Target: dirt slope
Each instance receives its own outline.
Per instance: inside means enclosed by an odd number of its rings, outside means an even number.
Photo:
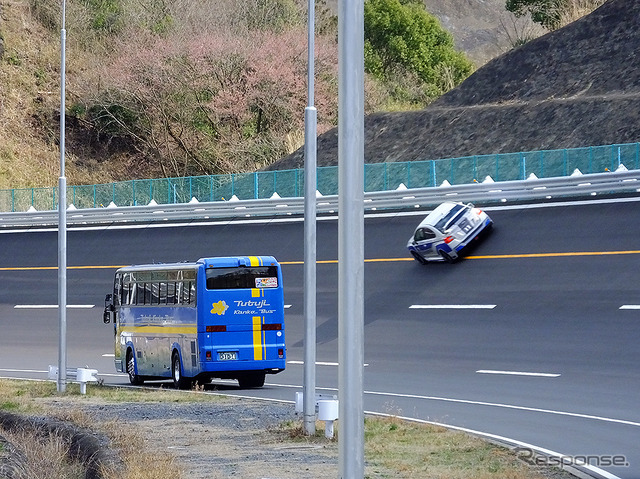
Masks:
[[[473,74],[467,80],[422,111],[374,114],[365,118],[365,162],[369,163],[447,158],[479,154],[500,153],[590,146],[640,141],[640,71],[638,67],[640,44],[640,0],[610,0],[591,14],[561,29],[543,36],[493,60]],[[337,128],[318,138],[318,166],[337,165],[338,150]],[[270,166],[270,170],[303,167],[303,148]]]

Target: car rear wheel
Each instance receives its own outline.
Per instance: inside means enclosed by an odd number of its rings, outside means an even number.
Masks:
[[[415,251],[411,251],[411,253],[415,260],[419,263],[423,265],[427,264],[427,262],[420,254]]]
[[[445,262],[450,263],[450,264],[455,262],[457,260],[454,258],[445,251],[443,250],[439,250],[440,257],[441,256],[444,260]]]

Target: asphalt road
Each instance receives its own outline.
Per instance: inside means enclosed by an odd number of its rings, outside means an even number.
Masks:
[[[421,216],[397,215],[365,219],[365,260],[365,279],[365,409],[436,422],[482,432],[568,456],[589,456],[590,470],[605,477],[640,478],[640,347],[640,309],[631,309],[640,303],[640,202],[487,210],[495,222],[495,231],[460,263],[420,265],[409,259],[404,245]],[[113,372],[113,333],[112,326],[102,324],[102,305],[117,266],[137,263],[191,260],[206,256],[246,254],[271,254],[283,264],[287,310],[287,371],[268,378],[265,388],[249,392],[254,396],[293,400],[295,390],[301,390],[303,369],[303,223],[275,221],[263,222],[230,221],[218,224],[120,229],[69,230],[68,238],[68,305],[68,365],[96,367],[108,382],[126,384],[126,378]],[[0,233],[0,376],[43,378],[48,364],[58,364],[58,317],[56,309],[25,306],[57,304],[57,232]],[[318,220],[317,385],[319,392],[336,392],[338,380],[337,253],[337,220]],[[229,394],[249,394],[232,385],[219,384]]]

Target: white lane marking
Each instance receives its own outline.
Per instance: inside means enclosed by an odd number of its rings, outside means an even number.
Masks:
[[[285,304],[284,307],[286,309],[290,308],[292,305],[288,304]]]
[[[618,308],[621,310],[640,310],[640,305],[623,305]]]
[[[2,372],[9,372],[13,373],[17,372],[32,373],[48,373],[48,371],[42,370],[19,369],[4,369],[0,368],[1,373]]]
[[[512,371],[490,370],[477,370],[476,373],[483,374],[508,375],[523,376],[544,377],[548,377],[553,378],[562,376],[558,373],[546,373],[526,372]]]
[[[636,427],[640,427],[640,422],[633,421],[586,414],[531,407],[489,402],[450,398],[431,396],[385,392],[369,391],[364,391],[364,394],[379,396],[384,396],[433,401],[484,406],[516,410],[571,417],[627,425]],[[271,385],[295,389],[300,389],[301,385],[281,384],[274,383]],[[338,388],[324,388],[318,387],[319,390],[338,391]]]
[[[101,355],[103,356],[101,357],[115,357],[115,354],[113,353],[106,353]]]
[[[508,409],[540,413],[579,418],[633,426],[640,427],[640,422],[636,422],[627,420],[611,418],[600,416],[547,409],[498,403],[439,397],[383,392],[377,392],[365,391],[366,394],[385,396],[398,397],[446,402],[452,403],[467,404]]]
[[[335,362],[326,362],[316,361],[315,363],[316,365],[325,366],[339,366],[339,363]],[[295,360],[291,360],[286,362],[289,364],[298,365],[304,365],[304,361]],[[365,362],[364,367],[369,366],[369,364]]]
[[[493,309],[497,306],[494,304],[476,304],[460,305],[450,304],[428,305],[414,304],[409,307],[409,309]]]
[[[59,305],[55,304],[49,304],[47,305],[43,304],[39,305],[35,304],[31,305],[32,304],[18,304],[14,306],[14,309],[58,309]],[[95,307],[95,305],[78,305],[68,304],[67,307],[69,309],[91,309]]]

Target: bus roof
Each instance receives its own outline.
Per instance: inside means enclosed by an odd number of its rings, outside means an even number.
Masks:
[[[228,256],[226,257],[221,257],[201,258],[195,262],[169,263],[159,263],[136,265],[126,266],[118,269],[117,272],[143,271],[172,270],[197,269],[201,264],[206,268],[248,266],[261,266],[278,265],[277,260],[272,256]]]

